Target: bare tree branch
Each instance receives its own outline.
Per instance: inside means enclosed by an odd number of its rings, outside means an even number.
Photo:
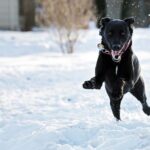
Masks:
[[[45,8],[45,19],[47,19],[47,21],[43,21],[48,25],[53,25],[54,28],[57,33],[58,39],[57,43],[59,43],[60,48],[63,53],[73,53],[74,51],[75,43],[77,42],[79,35],[78,29],[81,28],[85,28],[87,27],[92,15],[92,7],[93,1],[89,0],[42,0],[44,8]]]

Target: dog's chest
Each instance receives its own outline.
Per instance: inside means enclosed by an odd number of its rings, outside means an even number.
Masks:
[[[107,69],[106,74],[106,78],[111,78],[112,79],[117,77],[120,73],[118,72],[120,72],[119,69],[120,69],[119,65],[114,65],[116,66],[112,66]]]

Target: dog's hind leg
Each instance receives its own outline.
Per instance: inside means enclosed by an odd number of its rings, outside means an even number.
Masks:
[[[150,115],[150,108],[147,103],[147,97],[146,99],[145,89],[144,82],[142,78],[143,77],[140,77],[134,86],[134,88],[130,91],[132,95],[136,97],[141,103],[143,108],[144,113],[148,115]]]
[[[120,120],[120,110],[121,100],[123,99],[118,100],[114,100],[110,99],[110,103],[111,109],[115,118],[118,120]]]

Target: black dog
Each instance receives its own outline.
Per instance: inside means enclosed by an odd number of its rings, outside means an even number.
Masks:
[[[105,87],[108,95],[110,99],[110,103],[113,114],[117,119],[118,120],[120,120],[120,107],[121,101],[124,95],[128,92],[129,92],[138,99],[141,103],[145,114],[150,115],[150,108],[147,104],[146,99],[144,83],[142,78],[140,74],[140,67],[138,59],[134,53],[133,52],[131,47],[132,45],[132,33],[133,31],[132,26],[134,22],[134,18],[129,18],[122,20],[117,19],[103,18],[101,21],[101,26],[100,35],[102,36],[102,40],[101,44],[103,45],[104,49],[100,51],[95,70],[95,77],[88,81],[84,81],[83,88],[88,89],[100,89],[102,85],[103,82],[105,82]]]

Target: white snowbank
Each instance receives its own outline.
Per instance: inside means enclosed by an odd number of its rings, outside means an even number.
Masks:
[[[129,94],[126,95],[122,103],[121,117],[123,121],[119,122],[116,122],[112,115],[109,104],[109,100],[104,89],[98,90],[84,90],[81,86],[84,80],[91,78],[94,74],[95,65],[98,54],[97,44],[100,40],[97,29],[92,29],[88,31],[82,31],[84,34],[76,46],[76,52],[72,55],[64,55],[60,53],[58,47],[51,39],[52,35],[48,32],[30,32],[26,33],[14,32],[0,32],[0,117],[0,149],[3,150],[150,150],[150,118],[145,115],[142,111],[140,103],[133,97]],[[135,29],[133,40],[133,47],[140,60],[142,68],[142,73],[145,81],[148,100],[149,105],[150,103],[150,47],[149,43],[150,39],[150,29]]]

